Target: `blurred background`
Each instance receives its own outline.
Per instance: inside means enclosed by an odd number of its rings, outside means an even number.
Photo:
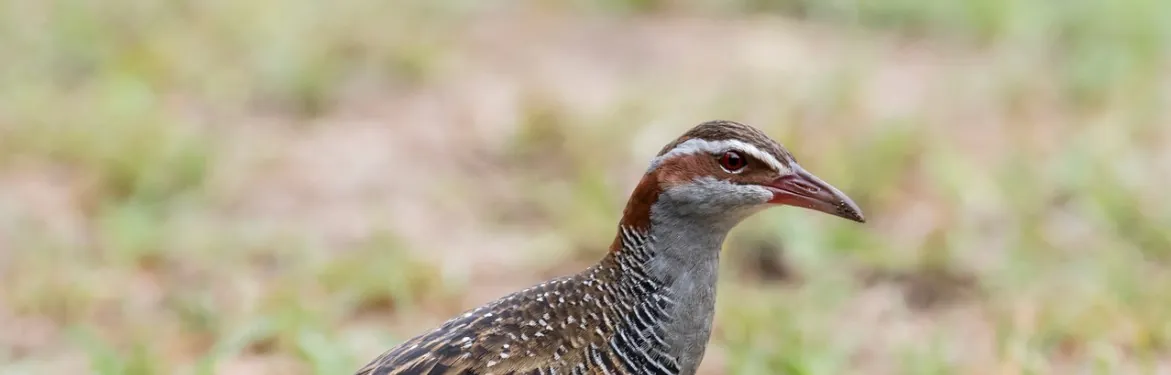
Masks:
[[[701,374],[1171,374],[1171,105],[1171,5],[1161,0],[743,0],[285,1],[6,0],[0,11],[0,374],[348,374],[381,352],[463,310],[551,277],[574,272],[602,257],[628,194],[658,149],[698,122],[724,118],[758,126],[790,148],[806,168],[855,197],[870,221],[865,226],[798,209],[772,209],[740,225],[726,243],[715,334]]]

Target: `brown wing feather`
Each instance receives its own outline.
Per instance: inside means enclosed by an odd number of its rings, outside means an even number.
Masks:
[[[581,350],[570,350],[604,342],[601,331],[594,329],[604,322],[590,320],[589,315],[577,313],[586,304],[595,305],[588,296],[590,288],[572,287],[580,282],[580,275],[545,283],[513,294],[449,320],[434,330],[411,339],[389,350],[358,371],[358,375],[424,374],[444,375],[469,374],[521,374],[536,373],[537,368],[553,366],[557,363],[573,363],[580,360]]]

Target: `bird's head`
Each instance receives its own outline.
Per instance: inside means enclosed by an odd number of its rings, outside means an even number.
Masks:
[[[646,175],[635,191],[625,213],[624,220],[639,221],[641,215],[649,221],[653,209],[670,210],[673,215],[733,224],[765,208],[781,205],[801,207],[826,213],[859,222],[865,222],[862,212],[852,200],[839,190],[802,168],[785,148],[756,128],[732,121],[711,121],[696,126],[673,142],[665,146],[651,163]]]

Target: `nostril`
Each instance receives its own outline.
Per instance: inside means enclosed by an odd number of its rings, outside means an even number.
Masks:
[[[818,193],[822,190],[820,188],[814,185],[801,181],[796,181],[795,185],[799,188],[809,193],[814,194]]]

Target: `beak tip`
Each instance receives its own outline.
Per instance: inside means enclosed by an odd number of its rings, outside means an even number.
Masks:
[[[865,218],[861,213],[854,212],[850,212],[848,213],[844,213],[844,215],[843,216],[850,220],[860,223],[866,223],[866,219]]]
[[[866,220],[860,209],[852,202],[842,201],[838,206],[837,212],[839,216],[840,216],[859,223],[866,223]]]

